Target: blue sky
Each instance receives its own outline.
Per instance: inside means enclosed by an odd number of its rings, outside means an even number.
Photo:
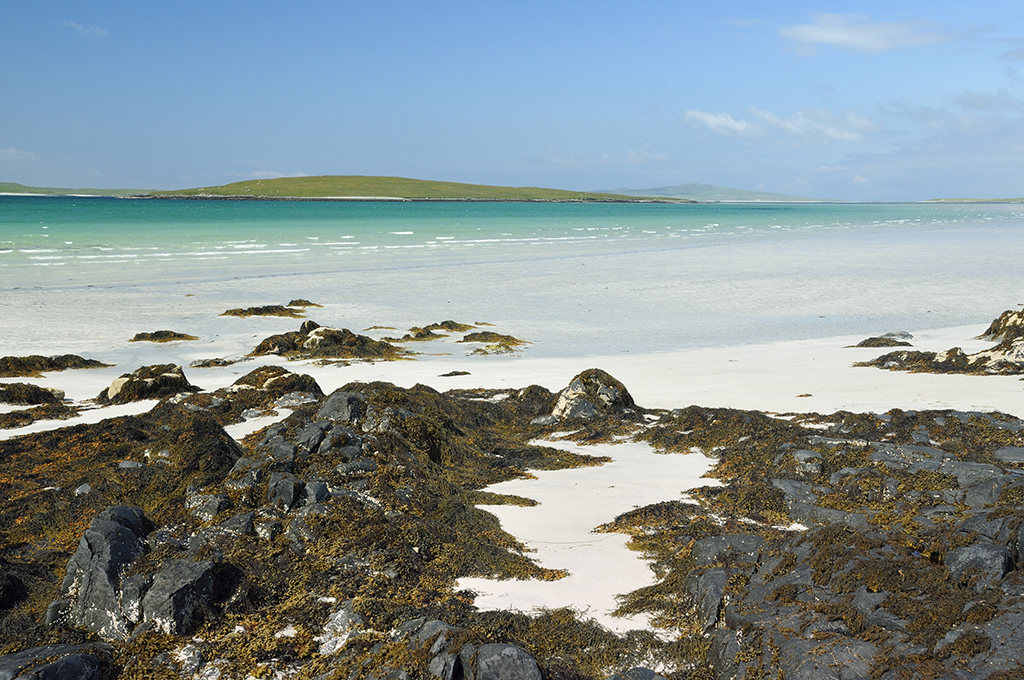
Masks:
[[[1017,2],[698,3],[694,2],[300,2],[9,2],[0,29],[0,180],[42,186],[184,188],[262,177],[327,174],[389,175],[490,184],[578,189],[645,188],[690,182],[847,200],[913,200],[947,196],[1024,197],[1024,4]]]

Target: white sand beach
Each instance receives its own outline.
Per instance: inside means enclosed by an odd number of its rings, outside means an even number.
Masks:
[[[866,337],[896,330],[912,332],[914,349],[940,351],[957,345],[970,353],[992,345],[976,339],[992,318],[1021,301],[1019,278],[1005,275],[1021,262],[1022,250],[996,228],[915,234],[832,234],[830,238],[547,260],[222,280],[207,278],[156,285],[6,287],[0,294],[0,355],[77,353],[116,365],[111,368],[53,373],[33,382],[62,389],[75,402],[93,398],[121,374],[152,363],[182,364],[189,380],[207,391],[225,386],[263,363],[279,363],[314,376],[326,394],[352,381],[385,380],[406,388],[421,383],[442,391],[454,388],[521,388],[535,383],[557,392],[582,370],[598,366],[622,381],[640,406],[665,410],[692,405],[754,409],[773,413],[939,409],[1001,411],[1024,417],[1024,386],[1017,377],[910,374],[851,366],[887,350],[849,348]],[[509,481],[492,490],[534,498],[539,506],[490,508],[544,567],[569,570],[571,577],[551,583],[466,580],[461,585],[479,592],[478,605],[531,611],[539,607],[574,607],[616,631],[645,626],[645,621],[611,619],[616,596],[654,582],[651,573],[617,534],[590,534],[591,529],[636,506],[681,497],[691,487],[714,482],[700,477],[713,461],[702,456],[663,456],[635,443],[588,448],[615,461],[600,468],[537,473],[537,479]],[[379,337],[445,319],[496,324],[485,327],[533,342],[514,356],[474,356],[450,339],[408,345],[420,354],[415,360],[322,366],[270,357],[219,368],[189,369],[191,360],[246,355],[263,337],[298,328],[300,319],[218,316],[229,307],[283,303],[300,296],[324,305],[307,309],[307,318]],[[72,421],[38,422],[24,429],[0,431],[0,438],[149,409],[151,402],[105,409],[93,408]],[[199,342],[128,343],[136,332],[168,329],[200,336]],[[269,423],[264,419],[231,427],[236,439]],[[378,324],[395,328],[363,331]],[[455,370],[469,375],[439,377]]]

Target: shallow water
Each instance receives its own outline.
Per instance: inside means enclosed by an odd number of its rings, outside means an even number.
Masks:
[[[578,356],[647,352],[984,323],[1023,300],[1020,263],[1024,260],[1024,211],[1017,207],[902,204],[607,204],[152,201],[105,199],[0,197],[0,353],[126,350],[126,339],[141,331],[169,329],[201,336],[218,354],[247,351],[257,338],[296,327],[295,320],[226,320],[216,316],[229,307],[281,304],[299,296],[325,305],[309,313],[318,323],[359,329],[379,324],[403,329],[447,319],[498,323],[499,330],[534,342],[526,351],[531,356]]]

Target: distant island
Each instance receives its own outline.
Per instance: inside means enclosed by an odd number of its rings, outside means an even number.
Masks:
[[[683,199],[701,202],[714,202],[718,201],[733,202],[823,202],[828,199],[822,199],[803,197],[784,194],[728,188],[699,183],[688,183],[683,184],[642,189],[619,188],[605,192],[619,195],[657,197]]]

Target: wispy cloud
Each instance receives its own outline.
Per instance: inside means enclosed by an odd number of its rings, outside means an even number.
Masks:
[[[737,136],[755,134],[759,132],[758,128],[747,121],[734,119],[730,113],[712,113],[689,109],[683,113],[681,120],[690,122],[699,127],[704,127],[716,133]]]
[[[1024,48],[1021,48],[1013,50],[1004,53],[1000,55],[1000,61],[1024,61]]]
[[[850,112],[837,116],[821,109],[801,110],[784,119],[770,112],[752,108],[752,113],[770,127],[780,130],[795,138],[806,141],[827,141],[831,140],[851,142],[863,141],[868,134],[877,130],[877,126],[872,121]]]
[[[680,119],[719,134],[730,136],[764,136],[773,130],[781,132],[794,141],[821,143],[831,141],[860,142],[865,140],[869,134],[878,131],[879,126],[868,119],[851,112],[837,115],[822,109],[811,109],[798,111],[785,119],[771,112],[751,107],[749,111],[754,120],[738,119],[727,113],[712,113],[693,110],[687,110]]]
[[[974,92],[967,92],[954,98],[954,102],[963,108],[986,113],[993,113],[1003,111],[1017,111],[1024,110],[1024,102],[1012,96],[1005,90],[1000,90],[993,94]]]
[[[66,21],[63,25],[74,30],[80,35],[92,38],[103,38],[108,36],[107,31],[95,25],[89,26],[84,26],[74,22]]]
[[[818,14],[812,16],[812,23],[780,27],[779,35],[796,43],[798,53],[813,54],[816,46],[826,45],[859,52],[876,53],[894,49],[939,44],[954,39],[953,33],[938,29],[933,23],[920,21],[884,22],[873,22],[868,16],[849,14]]]
[[[20,149],[10,148],[0,148],[0,160],[13,161],[36,161],[40,158],[34,153]]]

